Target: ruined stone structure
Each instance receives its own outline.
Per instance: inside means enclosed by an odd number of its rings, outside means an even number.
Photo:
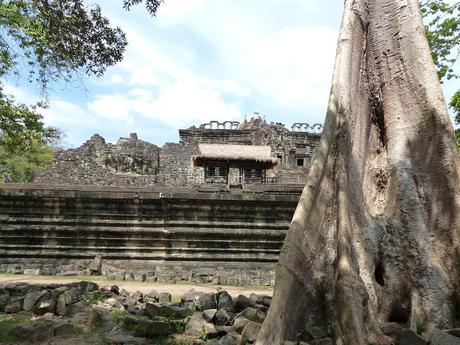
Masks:
[[[37,174],[34,182],[52,184],[69,184],[127,186],[195,186],[218,181],[230,185],[235,181],[248,184],[257,183],[301,184],[305,182],[311,159],[320,137],[321,125],[294,124],[290,131],[281,123],[268,123],[256,114],[251,120],[240,123],[233,121],[228,121],[221,123],[215,121],[187,129],[179,130],[180,143],[167,143],[161,148],[137,138],[136,133],[127,138],[122,138],[115,144],[106,143],[102,137],[96,134],[79,148],[58,152],[53,163],[48,169]],[[233,151],[254,151],[252,158],[250,152],[243,162],[228,156],[232,163],[232,167],[212,162],[201,164],[206,154],[200,151],[200,144],[223,145],[237,145],[252,146],[253,150],[244,147]],[[268,157],[261,159],[259,151],[269,149]],[[194,157],[200,157],[201,163],[194,164]]]
[[[86,186],[6,185],[0,187],[0,270],[20,273],[27,270],[36,274],[86,274],[96,256],[102,258],[104,274],[122,279],[134,279],[134,273],[145,272],[141,280],[149,276],[160,281],[181,280],[230,284],[273,284],[274,267],[301,190],[298,186],[259,185],[244,193],[231,192],[211,193],[189,188],[174,189],[162,188],[154,189]]]
[[[180,143],[167,143],[161,148],[137,138],[134,133],[112,145],[96,134],[79,148],[58,152],[51,167],[37,174],[34,185],[0,185],[0,271],[41,274],[81,274],[100,272],[111,278],[162,281],[183,280],[202,283],[207,282],[235,285],[270,285],[274,283],[274,267],[303,186],[314,150],[320,138],[319,127],[295,124],[291,131],[281,124],[268,123],[256,115],[249,121],[212,123],[179,131]]]

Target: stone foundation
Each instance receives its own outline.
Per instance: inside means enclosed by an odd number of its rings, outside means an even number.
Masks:
[[[273,285],[274,267],[301,191],[301,186],[254,187],[252,191],[218,192],[211,189],[165,189],[119,188],[83,186],[6,185],[0,189],[0,270],[12,273],[74,275],[87,274],[104,274],[111,279],[129,279],[171,282],[182,281],[231,285]]]

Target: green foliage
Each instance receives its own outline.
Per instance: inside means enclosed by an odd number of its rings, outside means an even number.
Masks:
[[[87,293],[83,296],[86,301],[90,304],[93,305],[97,304],[106,300],[106,297],[103,295],[98,291],[93,291],[95,292],[91,292]]]
[[[82,335],[86,333],[86,329],[84,325],[80,324],[75,324],[74,326],[73,324],[73,329],[75,334],[78,335]]]
[[[421,2],[421,11],[425,21],[425,29],[427,38],[431,49],[432,55],[441,83],[446,80],[460,77],[454,70],[454,66],[460,58],[460,0],[454,3],[444,0],[426,0]],[[456,125],[460,125],[460,91],[457,91],[449,102],[449,106],[454,113]],[[456,129],[457,145],[460,153],[460,132]]]
[[[160,5],[163,1],[164,0],[145,0],[145,7],[150,15],[155,16],[156,13]],[[137,5],[143,2],[144,2],[144,0],[123,0],[123,8],[124,8],[129,11],[133,5]]]
[[[54,149],[41,141],[32,141],[30,146],[26,150],[20,151],[15,150],[11,152],[0,145],[0,182],[28,183],[32,181],[35,173],[39,170],[44,168],[49,165],[52,161]]]
[[[416,330],[417,334],[422,335],[425,330],[425,323],[423,319],[419,319],[416,326]]]
[[[207,338],[207,333],[204,325],[202,325],[200,330],[198,338],[201,340],[206,341],[207,341],[208,337]]]
[[[0,30],[2,39],[0,41],[0,72],[6,73],[11,71],[15,74],[21,74],[23,70],[28,70],[30,81],[39,82],[44,89],[49,81],[60,80],[70,80],[81,71],[88,75],[101,76],[107,68],[122,60],[127,42],[125,35],[119,27],[112,28],[107,18],[103,16],[99,6],[86,7],[83,0],[37,0],[33,1],[21,0],[5,0],[0,3]]]
[[[20,324],[20,320],[14,319],[10,319],[0,320],[0,341],[1,343],[11,341],[12,339],[12,335],[11,337],[10,333],[16,326]]]
[[[454,73],[453,67],[460,55],[460,1],[452,4],[445,0],[428,0],[421,3],[421,9],[425,22],[426,35],[432,52],[433,59],[437,69],[439,78],[441,81],[444,79],[458,78],[458,75]]]
[[[121,323],[122,323],[128,314],[125,310],[119,309],[114,310],[110,311],[110,316],[112,320],[120,324]]]

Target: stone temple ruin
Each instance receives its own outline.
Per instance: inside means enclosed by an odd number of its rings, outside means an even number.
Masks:
[[[135,134],[112,145],[96,134],[79,148],[57,152],[53,165],[36,175],[35,183],[26,185],[4,184],[0,188],[0,272],[67,275],[102,274],[112,279],[160,281],[183,281],[235,285],[274,285],[274,267],[304,184],[314,150],[320,139],[321,125],[295,124],[290,130],[280,123],[267,123],[258,115],[248,121],[219,123],[214,121],[197,127],[179,130],[180,143],[168,143],[160,147],[137,138]]]
[[[314,150],[319,140],[322,126],[318,124],[312,126],[302,123],[295,123],[290,131],[282,123],[268,123],[259,116],[254,116],[251,120],[240,123],[233,121],[219,122],[215,121],[196,127],[179,130],[180,143],[167,143],[161,148],[155,145],[139,139],[134,132],[129,138],[120,138],[116,144],[107,143],[100,135],[96,134],[79,148],[58,152],[51,168],[36,175],[35,183],[58,184],[78,184],[89,185],[170,187],[177,186],[197,186],[205,184],[218,184],[230,187],[240,187],[253,184],[304,184]]]

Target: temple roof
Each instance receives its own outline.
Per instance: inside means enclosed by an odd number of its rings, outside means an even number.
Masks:
[[[278,159],[271,156],[271,146],[240,145],[218,144],[198,144],[200,154],[193,157],[193,161],[195,162],[203,160],[213,160],[236,161],[250,161],[262,163],[267,163],[274,165],[278,163]]]

